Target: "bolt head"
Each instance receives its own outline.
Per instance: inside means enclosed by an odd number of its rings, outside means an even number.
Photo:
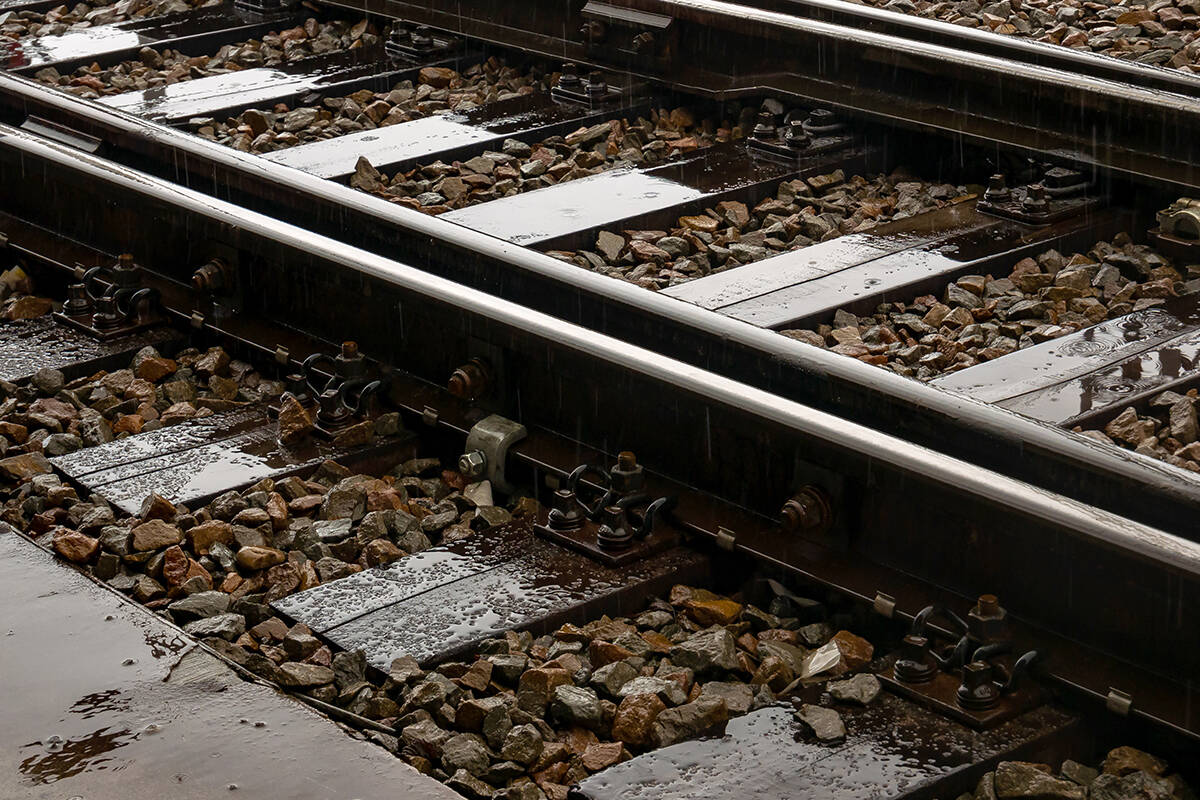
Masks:
[[[481,451],[475,450],[464,454],[460,457],[458,465],[461,473],[465,476],[471,478],[477,478],[482,476],[486,468],[486,457]]]

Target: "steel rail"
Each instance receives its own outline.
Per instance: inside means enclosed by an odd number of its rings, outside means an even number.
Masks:
[[[1187,508],[1200,507],[1200,483],[1190,474],[1148,458],[1120,450],[958,394],[930,386],[624,282],[567,265],[551,257],[388,202],[320,178],[35,84],[27,79],[0,73],[0,96],[18,101],[25,112],[47,115],[103,138],[110,149],[131,150],[143,164],[150,147],[151,157],[163,161],[175,180],[185,184],[202,183],[207,191],[225,199],[243,201],[233,183],[259,181],[259,193],[285,190],[312,200],[328,214],[362,214],[380,231],[403,230],[416,241],[437,242],[439,251],[459,251],[520,272],[537,284],[554,286],[572,307],[566,317],[595,324],[598,319],[625,340],[646,339],[630,320],[655,320],[661,340],[652,344],[668,350],[673,327],[699,334],[709,342],[699,353],[685,345],[676,357],[712,363],[721,360],[719,372],[787,395],[803,392],[820,395],[822,380],[836,387],[852,387],[870,398],[903,407],[905,416],[932,414],[948,425],[968,428],[981,440],[1015,445],[1011,470],[1029,474],[1031,453],[1044,453],[1054,462],[1087,465],[1096,472],[1113,476],[1113,486],[1136,487],[1145,494],[1136,505],[1150,516],[1161,511],[1158,505],[1141,501],[1156,495]],[[491,288],[503,295],[509,281],[489,270]],[[1061,477],[1052,463],[1037,481],[1047,485]],[[939,421],[925,441],[943,449],[947,444],[932,437],[944,434]],[[519,300],[535,308],[542,300],[543,288]],[[590,297],[603,305],[602,312],[587,308]],[[730,345],[745,349],[745,355],[724,352]],[[1118,496],[1110,495],[1090,502],[1117,502]],[[775,378],[767,371],[785,373],[786,380]],[[1123,507],[1117,513],[1134,516]]]
[[[574,349],[582,354],[669,384],[676,388],[746,412],[958,491],[964,492],[1147,559],[1169,562],[1181,571],[1200,578],[1200,543],[1191,541],[874,430],[593,331],[578,326],[283,222],[43,139],[6,125],[0,125],[0,146],[15,148],[34,157],[66,166],[129,191],[142,193],[192,213],[288,245],[435,300]]]

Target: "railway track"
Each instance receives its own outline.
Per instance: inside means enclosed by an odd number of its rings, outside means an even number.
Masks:
[[[859,795],[1085,796],[1090,780],[1068,765],[1053,779],[1024,761],[1095,760],[1096,748],[1132,742],[1163,755],[1184,778],[1144,754],[1114,751],[1091,793],[1180,792],[1200,729],[1195,703],[1200,435],[1196,420],[1197,229],[1194,76],[1041,43],[1027,43],[875,9],[829,3],[593,2],[522,9],[473,4],[388,3],[366,5],[126,7],[69,30],[45,4],[5,4],[0,29],[17,32],[0,85],[0,227],[8,321],[0,329],[5,522],[176,624],[247,675],[283,687],[467,796],[692,796],[700,782],[721,796],[752,784],[771,797],[804,788]],[[923,740],[947,742],[940,755],[920,755],[896,731],[901,719]],[[791,749],[786,766],[755,771],[755,754]],[[859,770],[861,759],[884,760],[879,777]]]

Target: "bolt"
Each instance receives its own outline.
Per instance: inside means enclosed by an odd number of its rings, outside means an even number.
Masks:
[[[73,317],[85,317],[92,312],[92,302],[84,284],[76,283],[68,286],[68,298],[63,307],[64,314]]]
[[[583,516],[580,511],[574,493],[567,489],[560,489],[555,492],[553,499],[553,506],[548,515],[548,524],[551,529],[558,531],[574,531],[580,529],[583,524]]]
[[[1011,193],[1006,184],[1006,180],[1004,174],[993,174],[989,180],[989,184],[984,194],[984,200],[995,203],[999,203],[1008,202],[1011,198]]]
[[[458,464],[459,470],[465,477],[473,479],[479,478],[483,476],[487,465],[487,460],[485,454],[479,450],[474,450],[461,455]]]
[[[1032,213],[1044,213],[1049,211],[1049,203],[1046,194],[1045,187],[1039,183],[1029,184],[1027,188],[1026,194],[1022,201],[1022,210]]]
[[[610,475],[613,489],[619,495],[624,495],[639,491],[645,487],[644,467],[637,463],[635,452],[629,451],[622,451],[618,456],[617,464],[610,471]]]
[[[893,672],[895,678],[899,681],[906,683],[922,683],[931,680],[937,672],[937,665],[933,660],[929,651],[929,642],[925,637],[909,635],[904,637],[900,653],[894,665]]]
[[[580,27],[579,32],[582,38],[596,42],[601,42],[605,36],[606,30],[604,24],[596,20],[589,20]]]
[[[434,44],[433,30],[427,26],[419,26],[411,33],[411,43],[414,48],[422,50],[429,50],[433,48]]]
[[[100,330],[109,330],[122,326],[124,319],[117,308],[115,298],[108,296],[102,296],[96,302],[96,309],[93,315],[93,327]]]
[[[812,131],[821,131],[838,127],[836,115],[830,110],[821,108],[811,110],[804,124],[806,129]]]
[[[633,39],[632,44],[634,52],[643,55],[650,53],[653,49],[655,44],[655,39],[653,34],[647,31],[637,34]]]
[[[585,89],[588,96],[594,99],[601,98],[606,95],[608,91],[608,87],[603,75],[600,71],[591,71]]]
[[[221,259],[213,259],[198,269],[192,276],[193,287],[197,292],[214,293],[229,288],[231,281],[227,265]]]
[[[993,680],[993,670],[990,664],[980,661],[975,661],[964,666],[961,684],[957,691],[957,698],[960,705],[971,710],[985,710],[996,705],[1000,696],[999,690]]]
[[[341,346],[341,354],[344,359],[353,359],[358,357],[359,353],[357,343],[354,341],[344,341]]]
[[[572,62],[568,62],[563,65],[558,82],[559,87],[569,89],[578,88],[581,82],[578,73],[578,69],[576,64]]]
[[[811,142],[811,137],[804,128],[803,120],[796,118],[792,118],[788,123],[788,127],[785,133],[785,138],[788,146],[797,149],[807,147]]]
[[[823,491],[812,485],[803,488],[794,496],[786,501],[780,513],[785,530],[790,532],[809,531],[818,531],[828,528],[832,520],[832,510]]]
[[[119,254],[116,265],[112,268],[114,283],[118,289],[136,288],[138,284],[138,277],[139,269],[130,253]]]
[[[391,30],[389,38],[391,42],[401,45],[411,44],[412,39],[412,35],[410,30],[406,27],[398,25]]]
[[[348,425],[352,417],[351,410],[345,406],[342,396],[338,389],[327,389],[318,396],[318,411],[317,418],[321,425],[327,429],[333,430]]]
[[[453,395],[461,399],[470,400],[486,394],[489,388],[490,376],[485,364],[480,359],[473,359],[466,364],[457,368],[452,374],[447,385],[447,390]]]
[[[972,636],[985,643],[1008,640],[1007,614],[995,595],[986,594],[979,597],[977,603],[970,611],[968,615],[969,630]]]
[[[603,520],[597,531],[597,543],[601,550],[615,552],[628,549],[632,544],[632,533],[628,528],[625,516],[624,510],[617,506],[606,506],[603,512]]]
[[[757,122],[752,132],[752,136],[757,139],[770,139],[775,137],[777,130],[776,126],[775,115],[768,111],[763,110],[757,115]]]

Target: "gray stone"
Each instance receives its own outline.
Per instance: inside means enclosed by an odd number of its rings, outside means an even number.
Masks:
[[[502,758],[526,765],[533,763],[541,754],[544,748],[543,738],[537,727],[531,724],[526,724],[513,727],[506,736],[500,749],[500,754]]]
[[[483,774],[488,768],[490,764],[490,756],[488,750],[481,737],[475,734],[464,733],[452,736],[442,744],[441,764],[448,772],[455,772],[461,769],[477,776]]]
[[[550,716],[563,724],[580,726],[597,730],[602,724],[602,712],[599,698],[593,690],[571,685],[555,686],[549,709]]]
[[[324,543],[329,544],[340,542],[348,538],[351,533],[352,521],[348,518],[320,520],[313,521],[313,530],[319,540]]]
[[[1184,445],[1189,444],[1197,439],[1198,433],[1197,414],[1195,406],[1190,398],[1183,398],[1170,407],[1169,412],[1170,431],[1172,436]]]
[[[1173,788],[1170,782],[1157,778],[1149,773],[1141,770],[1122,776],[1105,773],[1095,778],[1088,788],[1087,796],[1092,800],[1170,800],[1173,796]],[[1075,785],[1078,795],[1054,795],[1069,800],[1083,796],[1083,788]]]
[[[662,711],[655,719],[652,729],[651,737],[656,747],[663,747],[712,731],[727,721],[729,712],[722,698],[698,698],[696,701]]]
[[[366,661],[365,652],[361,650],[339,652],[333,655],[331,667],[334,673],[336,684],[341,690],[365,681]]]
[[[293,688],[306,688],[325,685],[333,682],[335,676],[333,670],[319,665],[294,662],[289,661],[282,664],[278,667],[277,674],[279,683],[286,687]]]
[[[43,444],[43,449],[46,455],[51,457],[58,456],[77,451],[83,447],[83,442],[80,437],[70,433],[54,433],[47,437]]]
[[[358,520],[362,518],[365,512],[366,500],[366,493],[359,478],[353,476],[341,481],[328,492],[321,504],[320,515],[321,520],[340,520],[345,519]]]
[[[754,691],[752,686],[744,683],[710,681],[702,685],[700,699],[708,697],[723,699],[729,712],[733,714],[743,714],[749,711],[754,701]]]
[[[208,618],[229,612],[231,599],[229,594],[219,591],[202,591],[171,603],[168,607],[172,615],[177,622],[188,622],[200,619]]]
[[[594,671],[588,681],[591,686],[611,697],[616,697],[623,686],[638,677],[638,671],[625,661],[618,661],[602,666]]]
[[[700,674],[735,670],[738,665],[736,655],[736,644],[734,638],[726,629],[718,627],[697,633],[671,649],[670,654],[671,662],[689,668]]]
[[[1060,770],[1061,775],[1083,786],[1089,786],[1096,778],[1099,774],[1099,770],[1093,768],[1072,760],[1067,760],[1062,763]]]
[[[830,682],[826,688],[833,698],[838,701],[856,703],[860,705],[868,705],[879,695],[881,688],[879,680],[873,675],[866,673],[859,673],[846,680]]]
[[[504,654],[490,655],[485,658],[493,664],[493,678],[506,685],[515,686],[528,665],[528,657],[520,652],[513,654]]]
[[[1087,794],[1084,788],[1075,782],[1058,778],[1046,773],[1033,764],[1022,762],[1001,762],[997,767],[994,779],[996,796],[1002,800],[1010,798],[1028,798],[1032,800],[1083,800]]]
[[[401,732],[401,739],[407,745],[415,749],[426,757],[434,761],[440,761],[443,745],[451,738],[452,734],[442,729],[431,719],[426,719],[404,727]]]
[[[46,395],[54,395],[63,388],[64,382],[64,376],[62,372],[56,369],[48,367],[44,367],[36,371],[31,377],[31,383],[40,391]]]
[[[846,730],[839,714],[832,709],[810,704],[803,704],[797,715],[798,719],[812,730],[817,739],[824,742],[831,742],[843,739],[846,734]]]
[[[183,626],[184,630],[199,638],[214,636],[230,641],[237,639],[245,630],[245,620],[241,615],[233,613],[222,613],[195,620]]]
[[[668,706],[676,706],[687,702],[687,694],[679,683],[670,679],[653,676],[639,676],[625,683],[618,692],[617,696],[622,699],[629,696],[645,694],[655,694]]]

